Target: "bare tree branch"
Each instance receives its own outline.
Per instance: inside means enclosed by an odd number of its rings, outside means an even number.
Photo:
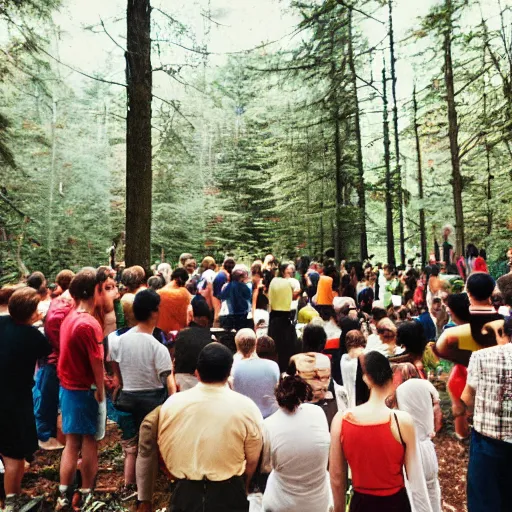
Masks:
[[[101,17],[100,18],[100,23],[106,35],[110,38],[113,43],[123,51],[123,53],[126,52],[126,49],[121,46],[110,34],[107,30],[103,21]]]

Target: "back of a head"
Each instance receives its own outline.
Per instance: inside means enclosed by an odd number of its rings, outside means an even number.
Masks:
[[[56,281],[57,285],[59,285],[62,290],[65,291],[69,289],[69,286],[74,276],[75,275],[73,271],[66,269],[59,272],[56,277]]]
[[[466,284],[466,288],[469,295],[478,301],[485,301],[490,299],[496,284],[493,278],[489,274],[482,272],[475,272],[468,277]]]
[[[209,307],[208,308],[208,303],[204,300],[195,300],[192,303],[193,315],[194,319],[207,318],[210,324],[212,320],[212,313]]]
[[[160,302],[160,296],[153,289],[146,289],[138,292],[135,296],[133,304],[133,313],[137,322],[145,322],[150,318],[152,313],[158,311]]]
[[[145,273],[144,269],[140,266],[136,265],[136,266],[129,267],[124,270],[121,279],[122,284],[127,288],[128,292],[134,293],[145,281]]]
[[[171,281],[175,281],[176,284],[181,287],[185,286],[186,282],[188,281],[189,277],[188,273],[185,268],[181,267],[177,267],[172,273],[171,277]]]
[[[18,287],[7,285],[6,285],[0,288],[0,306],[6,306],[8,303],[10,298],[18,288]]]
[[[34,289],[34,290],[38,291],[42,289],[46,280],[44,275],[42,272],[36,271],[31,274],[28,278],[26,283],[29,287]]]
[[[440,273],[440,267],[437,265],[433,265],[431,269],[431,276],[436,277],[438,277]]]
[[[240,282],[245,280],[248,276],[249,272],[246,266],[242,264],[236,264],[231,273],[231,277],[232,281],[235,281]]]
[[[459,320],[465,323],[469,323],[471,318],[470,311],[470,304],[468,296],[466,293],[461,293],[457,294],[452,294],[448,295],[446,302],[448,307],[455,317]]]
[[[479,253],[478,249],[477,248],[474,244],[468,244],[467,246],[466,253],[466,257],[469,258],[474,258],[478,257]]]
[[[262,262],[259,260],[257,260],[253,262],[250,269],[251,275],[253,276],[257,275],[262,276]]]
[[[253,329],[245,328],[238,331],[235,336],[235,343],[238,351],[242,353],[246,358],[250,355],[255,351],[256,347],[256,335]]]
[[[512,274],[510,273],[500,277],[497,281],[497,285],[501,293],[505,303],[509,306],[512,306]]]
[[[40,300],[40,296],[36,290],[30,287],[25,287],[16,290],[9,299],[8,306],[9,314],[14,321],[18,323],[26,323],[36,311]]]
[[[161,275],[154,275],[156,276],[152,276],[148,279],[147,284],[148,288],[152,289],[152,290],[156,291],[162,288],[165,284],[165,278]]]
[[[393,377],[391,366],[388,360],[384,355],[377,351],[371,351],[364,355],[362,359],[363,373],[369,377],[376,387],[383,387],[389,384]]]
[[[201,381],[210,384],[226,382],[230,374],[233,363],[233,356],[229,349],[220,343],[214,342],[205,346],[200,353],[197,362],[197,370]]]
[[[320,317],[323,321],[328,321],[332,318],[336,318],[336,313],[333,306],[330,306],[326,305],[328,306],[323,306],[320,308],[318,308]]]
[[[376,323],[383,319],[387,317],[387,313],[385,309],[380,307],[376,306],[372,308],[371,315],[373,319]]]
[[[397,345],[403,346],[410,353],[417,356],[421,356],[423,353],[428,342],[427,341],[424,329],[421,323],[414,321],[404,321],[397,327]]]
[[[170,277],[172,272],[172,269],[170,264],[166,262],[165,262],[158,264],[157,270],[158,274],[160,274],[163,278],[166,284],[170,281]]]
[[[210,256],[207,256],[202,260],[201,264],[201,268],[204,272],[205,271],[209,269],[214,271],[216,267],[216,263],[214,258]]]
[[[275,392],[276,398],[279,406],[290,412],[294,412],[302,403],[313,400],[313,392],[311,386],[303,379],[297,375],[293,376],[287,376],[280,380]]]
[[[96,282],[96,270],[91,267],[86,267],[79,271],[73,278],[69,287],[69,291],[72,297],[77,301],[84,300],[88,300],[94,297]]]
[[[232,258],[226,258],[223,263],[223,267],[225,271],[229,274],[231,274],[232,271],[236,264],[235,260]]]
[[[345,337],[345,343],[347,351],[348,352],[353,349],[359,348],[363,348],[366,346],[366,342],[365,338],[363,334],[360,330],[356,329],[351,329],[353,330],[348,331]]]
[[[256,352],[259,358],[273,360],[271,361],[276,361],[277,357],[277,354],[274,340],[268,336],[261,336],[257,339],[256,346]]]
[[[278,273],[279,277],[284,277],[286,271],[290,265],[290,263],[288,262],[281,262],[279,265],[278,269]]]
[[[390,318],[387,317],[380,320],[377,325],[377,329],[380,330],[380,329],[384,329],[392,331],[396,333],[397,332],[397,328],[395,324]]]
[[[324,350],[327,339],[325,329],[321,326],[309,323],[311,324],[306,325],[303,331],[303,336],[302,343],[304,352],[318,352],[320,353]]]

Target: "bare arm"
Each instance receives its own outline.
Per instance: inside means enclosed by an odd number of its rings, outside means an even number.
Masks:
[[[258,442],[252,442],[249,450],[246,442],[245,458],[246,456],[246,466],[244,476],[246,488],[246,493],[249,494],[249,486],[253,476],[257,468],[259,461],[262,448],[262,442],[261,437]]]
[[[329,462],[329,469],[330,479],[334,502],[334,512],[345,512],[345,501],[347,474],[347,463],[344,456],[341,444],[342,413],[337,413],[332,422],[331,427],[331,440]]]
[[[94,380],[96,387],[95,397],[98,402],[103,402],[104,398],[104,370],[103,359],[91,358],[90,362],[93,372]]]
[[[476,390],[468,384],[466,384],[466,386],[462,394],[461,399],[463,401],[467,408],[467,410],[469,414],[473,414],[474,404],[476,392]]]
[[[178,391],[177,390],[177,389],[175,380],[173,372],[169,371],[165,371],[160,374],[160,379],[163,385],[167,388],[168,394],[170,396]]]

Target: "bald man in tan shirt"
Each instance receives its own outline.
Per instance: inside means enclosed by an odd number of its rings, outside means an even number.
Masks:
[[[197,376],[200,382],[196,387],[169,398],[160,411],[158,434],[158,443],[161,455],[169,471],[178,481],[171,499],[170,512],[247,512],[249,508],[246,493],[250,481],[257,467],[262,447],[262,429],[263,419],[260,411],[252,400],[231,390],[227,384],[233,360],[231,352],[220,343],[211,343],[202,350],[197,363]]]

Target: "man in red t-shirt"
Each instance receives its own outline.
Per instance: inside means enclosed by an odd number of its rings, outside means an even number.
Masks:
[[[82,484],[80,491],[84,502],[92,490],[97,470],[97,444],[96,437],[98,429],[99,406],[104,402],[103,334],[100,324],[92,315],[95,306],[94,299],[96,284],[96,271],[90,267],[80,271],[72,280],[69,290],[76,303],[76,308],[69,313],[62,323],[60,334],[60,351],[58,365],[58,375],[61,385],[60,398],[62,417],[62,429],[66,437],[66,444],[62,457],[60,471],[60,496],[55,510],[66,510],[70,508],[72,491],[70,487],[73,481],[80,452],[82,460],[81,468]]]

